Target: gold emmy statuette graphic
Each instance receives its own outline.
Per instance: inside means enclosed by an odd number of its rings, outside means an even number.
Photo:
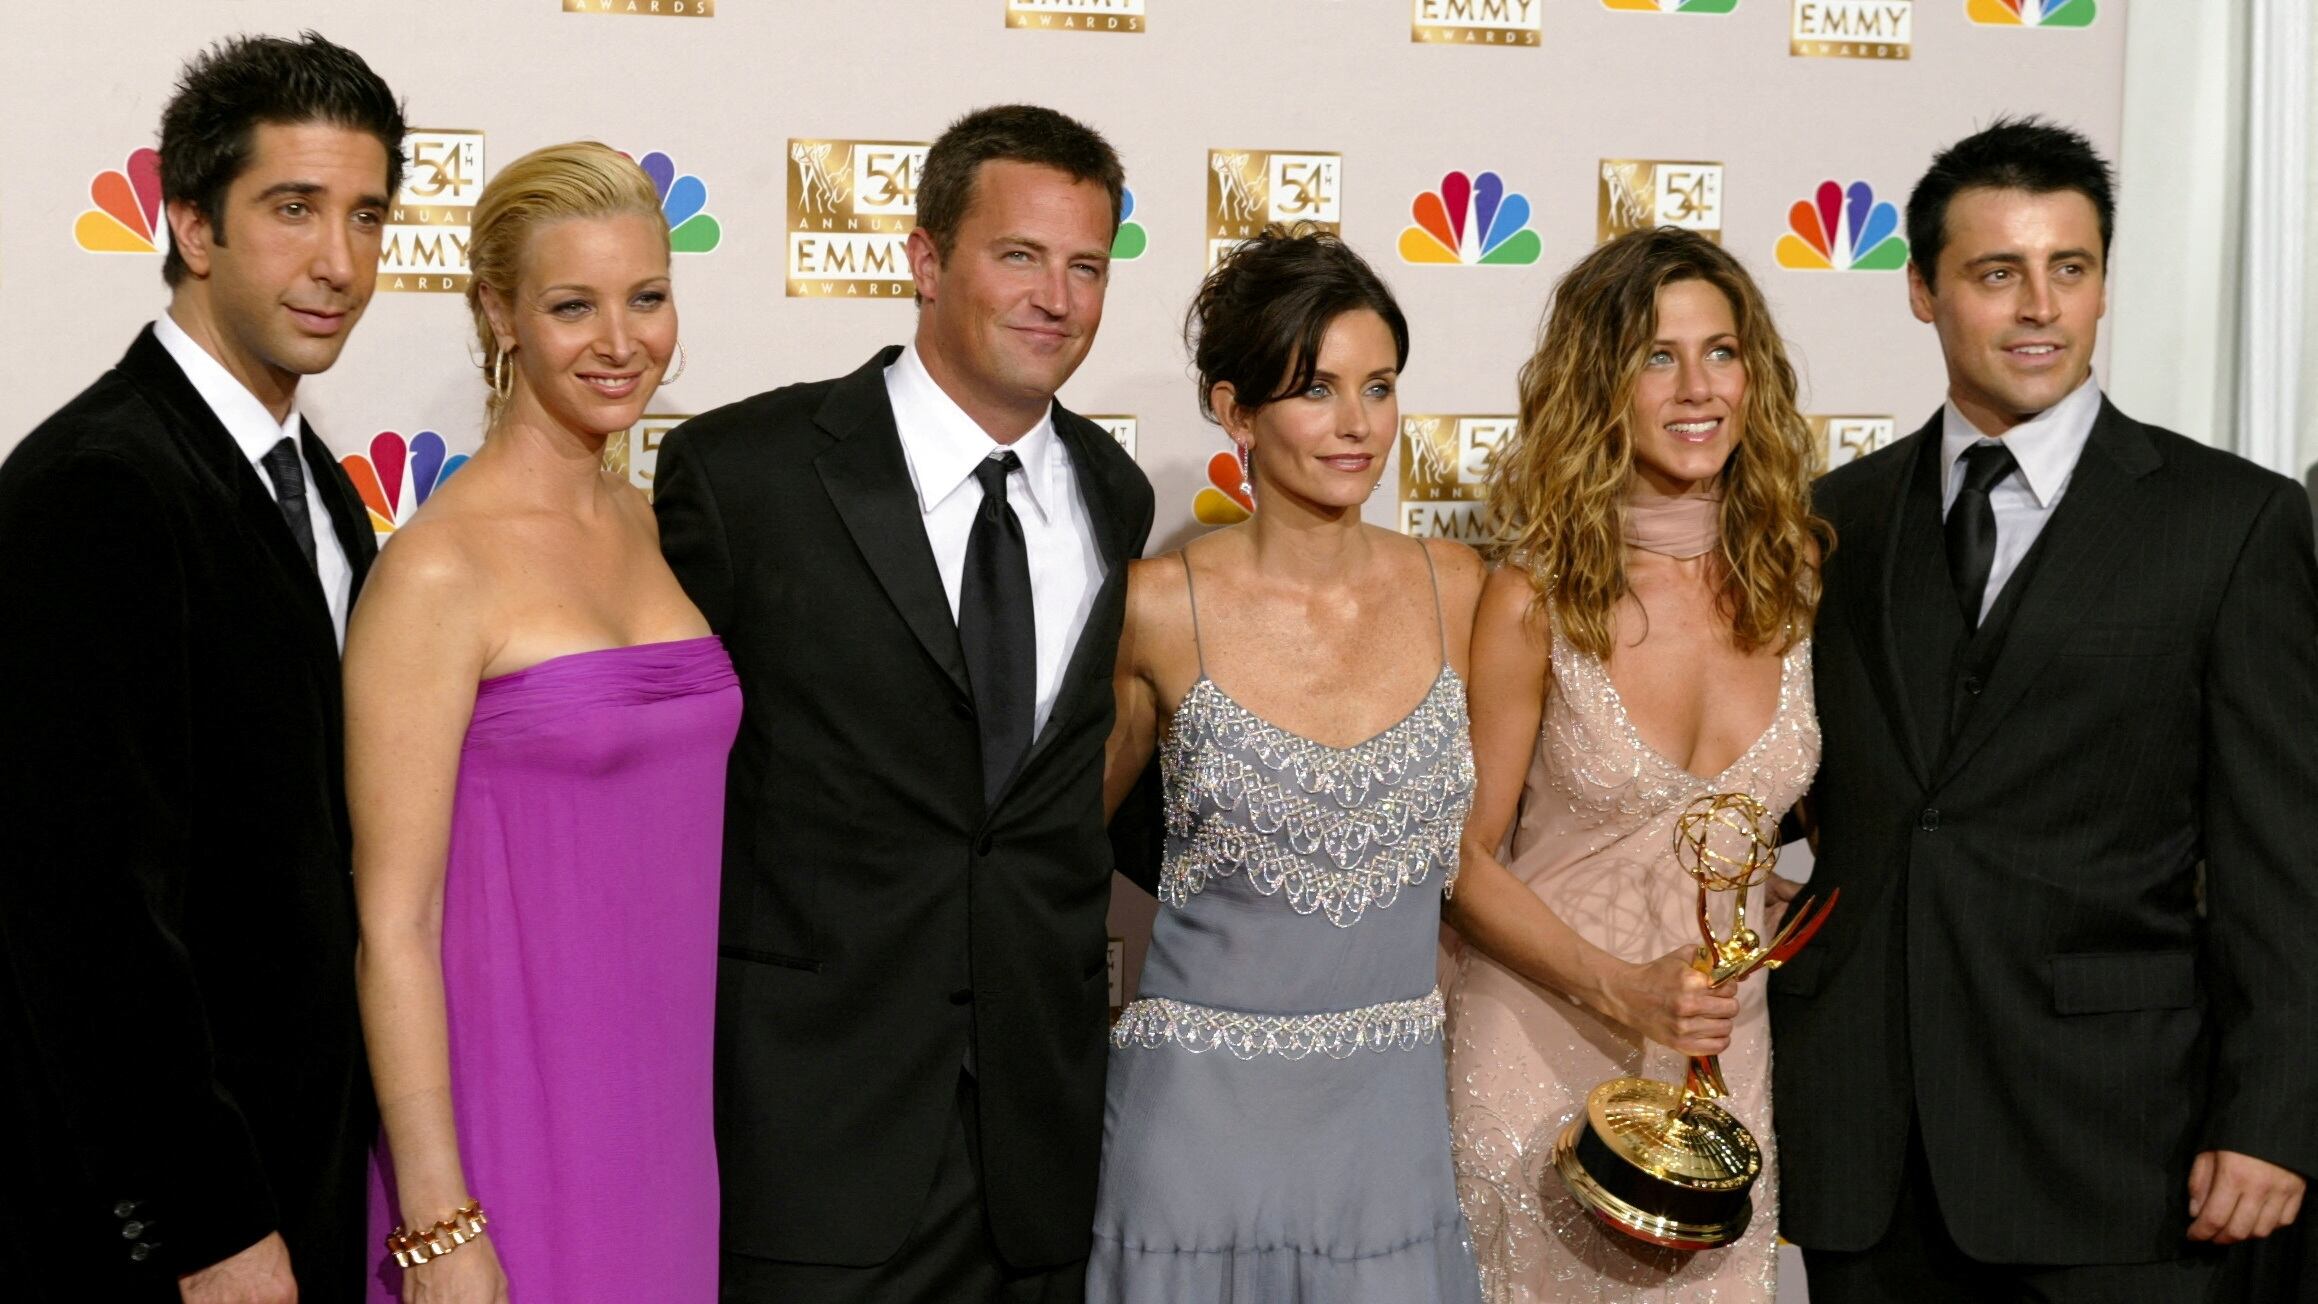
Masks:
[[[1752,1215],[1750,1188],[1762,1170],[1761,1149],[1744,1124],[1715,1101],[1728,1095],[1717,1057],[1693,1057],[1683,1085],[1630,1077],[1604,1082],[1589,1094],[1586,1111],[1565,1128],[1555,1148],[1555,1169],[1575,1199],[1613,1229],[1651,1243],[1679,1250],[1703,1250],[1727,1244],[1744,1234]],[[1791,960],[1821,927],[1841,892],[1816,905],[1809,897],[1794,902],[1780,931],[1766,943],[1746,922],[1746,892],[1769,874],[1779,856],[1775,822],[1762,802],[1743,792],[1698,797],[1677,822],[1674,857],[1698,885],[1698,922],[1703,941],[1694,963],[1718,987]],[[1728,935],[1717,937],[1709,906],[1717,893],[1731,893],[1735,902]]]

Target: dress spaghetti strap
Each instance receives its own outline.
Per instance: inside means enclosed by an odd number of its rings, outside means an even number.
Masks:
[[[1188,546],[1177,553],[1185,573],[1187,597],[1189,603],[1195,652],[1199,676],[1203,679],[1207,677],[1204,662],[1204,653],[1200,638],[1196,602],[1195,586],[1192,579],[1192,572],[1188,558]]]
[[[1429,580],[1431,584],[1436,612],[1436,625],[1441,665],[1445,668],[1450,665],[1447,651],[1445,614],[1438,585],[1437,572],[1431,557],[1429,546],[1420,538],[1417,542],[1426,564]]]

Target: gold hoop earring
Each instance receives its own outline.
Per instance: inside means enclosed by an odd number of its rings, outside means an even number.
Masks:
[[[494,357],[488,380],[494,400],[504,402],[511,392],[512,376],[509,360],[509,354],[505,351],[497,351]]]
[[[674,371],[665,371],[660,384],[665,385],[674,383],[683,373],[686,367],[688,360],[680,340],[676,345],[676,367]]]

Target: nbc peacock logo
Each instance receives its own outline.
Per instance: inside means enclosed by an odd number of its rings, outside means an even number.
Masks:
[[[1847,189],[1832,179],[1821,182],[1812,198],[1796,201],[1789,213],[1789,232],[1781,236],[1776,247],[1776,261],[1783,267],[1800,270],[1887,271],[1902,269],[1908,260],[1909,244],[1899,233],[1899,213],[1892,203],[1877,200],[1869,182],[1853,181]]]
[[[382,431],[371,440],[368,456],[358,453],[341,458],[341,463],[368,511],[373,529],[382,542],[403,524],[468,458],[466,454],[450,454],[440,434],[424,429],[409,439],[394,431]]]
[[[152,148],[140,148],[130,153],[121,168],[101,171],[91,180],[90,197],[95,207],[80,214],[73,226],[75,242],[84,252],[150,254],[160,252],[166,231],[160,219],[162,203],[158,153]]]
[[[670,230],[671,251],[676,253],[703,254],[715,250],[721,242],[721,224],[714,215],[706,211],[708,193],[704,182],[698,176],[680,172],[669,155],[654,150],[643,155],[637,162],[653,183]]]
[[[1738,0],[1604,0],[1605,8],[1617,11],[1705,14],[1726,14],[1735,11]]]
[[[1233,525],[1251,519],[1256,505],[1249,493],[1242,488],[1242,467],[1235,452],[1215,452],[1206,465],[1208,484],[1197,491],[1193,501],[1193,515],[1200,524],[1213,527]]]
[[[1136,194],[1130,186],[1122,189],[1120,224],[1114,239],[1111,255],[1114,261],[1128,261],[1140,258],[1148,248],[1148,236],[1145,226],[1133,220],[1137,207]]]
[[[1486,482],[1498,452],[1512,438],[1519,424],[1516,416],[1496,414],[1402,414],[1400,437],[1400,530],[1414,537],[1447,537],[1473,543],[1484,539],[1482,504]]]
[[[2097,13],[2097,0],[1967,0],[1967,17],[1973,24],[1994,26],[2065,28],[2083,28],[2091,25]]]
[[[1508,192],[1500,175],[1486,170],[1473,177],[1460,170],[1444,175],[1438,189],[1420,192],[1411,205],[1414,224],[1402,230],[1397,248],[1404,261],[1413,264],[1523,266],[1537,263],[1543,249],[1537,232],[1529,226],[1531,207],[1526,195]]]

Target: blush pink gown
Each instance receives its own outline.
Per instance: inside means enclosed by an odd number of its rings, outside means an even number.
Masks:
[[[717,1295],[719,1194],[712,1117],[713,1024],[726,759],[740,718],[740,690],[720,640],[706,637],[565,655],[481,684],[460,761],[445,884],[442,951],[453,1102],[463,1167],[517,1304],[710,1304]],[[381,1246],[396,1209],[385,1174],[373,1168],[373,1301],[398,1300],[401,1275]]]
[[[1628,1074],[1680,1083],[1687,1061],[1669,1048],[1648,1042],[1464,947],[1449,1002],[1451,1111],[1460,1198],[1474,1234],[1486,1297],[1492,1303],[1624,1301],[1768,1304],[1775,1296],[1778,1180],[1771,1127],[1769,1030],[1761,976],[1743,983],[1737,1033],[1721,1064],[1734,1098],[1723,1102],[1748,1126],[1764,1150],[1765,1168],[1753,1191],[1755,1215],[1745,1236],[1730,1246],[1694,1254],[1663,1250],[1609,1231],[1571,1200],[1554,1172],[1551,1153],[1563,1126],[1582,1111],[1592,1087]],[[1643,962],[1698,941],[1695,884],[1671,857],[1674,823],[1695,797],[1714,792],[1748,792],[1779,814],[1809,787],[1820,754],[1807,640],[1786,652],[1774,720],[1744,755],[1712,780],[1691,774],[1650,748],[1635,730],[1603,666],[1555,629],[1544,719],[1506,861],[1510,871],[1587,940],[1628,961]],[[1760,889],[1750,899],[1750,917],[1759,921]]]

